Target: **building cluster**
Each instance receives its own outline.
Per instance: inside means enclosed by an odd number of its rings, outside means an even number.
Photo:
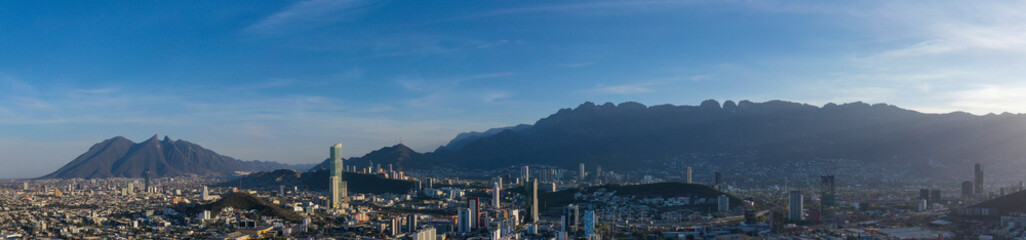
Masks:
[[[515,166],[514,170],[476,177],[438,176],[411,177],[401,171],[372,164],[360,170],[343,162],[341,143],[329,147],[330,166],[327,192],[282,185],[243,189],[216,183],[224,179],[190,178],[150,178],[148,173],[142,178],[36,180],[0,183],[0,239],[73,238],[169,238],[240,239],[263,238],[409,239],[420,240],[457,239],[745,239],[757,238],[802,239],[902,239],[993,237],[1009,239],[1026,235],[1026,213],[1004,211],[976,203],[1013,195],[1024,188],[1013,186],[985,188],[982,164],[975,166],[974,179],[955,186],[937,185],[883,188],[853,184],[851,180],[835,175],[798,176],[783,185],[748,186],[731,184],[739,175],[703,165],[676,165],[666,174],[613,172],[596,165],[591,172],[583,163],[572,169],[538,165]],[[417,182],[410,191],[372,194],[350,192],[348,174],[369,174]],[[670,179],[677,186],[700,186],[705,190],[672,195],[630,192],[622,189]],[[235,193],[245,193],[277,210],[240,205],[217,208],[209,207],[230,201]]]

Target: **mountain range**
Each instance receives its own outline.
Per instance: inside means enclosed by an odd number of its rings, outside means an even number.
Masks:
[[[580,162],[592,166],[600,165],[610,170],[653,169],[665,168],[666,161],[653,163],[652,159],[677,159],[709,156],[710,161],[722,163],[749,159],[752,166],[779,166],[830,159],[853,165],[872,166],[876,169],[899,170],[893,173],[949,177],[953,174],[968,174],[973,163],[982,163],[993,168],[994,176],[1012,174],[1006,170],[1026,167],[1026,115],[1009,113],[978,115],[961,112],[938,114],[922,113],[885,104],[868,104],[859,102],[818,106],[775,100],[762,103],[707,100],[696,106],[657,105],[649,106],[634,102],[596,104],[587,102],[576,107],[563,109],[530,125],[519,125],[477,133],[462,134],[447,145],[427,153],[418,153],[400,145],[377,150],[388,154],[373,153],[350,162],[362,168],[366,162],[386,164],[395,163],[396,167],[409,169],[432,167],[492,170],[527,164],[553,165],[574,170]]]
[[[364,168],[371,163],[403,170],[433,168],[479,169],[489,170],[527,164],[545,164],[574,169],[578,163],[603,166],[610,170],[625,170],[643,168],[660,169],[667,163],[652,163],[651,159],[679,159],[683,157],[710,156],[714,162],[737,162],[744,158],[757,166],[776,166],[828,159],[839,159],[856,165],[875,166],[887,169],[907,169],[939,175],[971,168],[972,163],[985,163],[997,171],[1026,168],[1026,115],[1002,113],[979,116],[962,112],[939,114],[922,113],[885,104],[868,104],[860,102],[819,106],[775,100],[762,103],[706,100],[697,106],[658,105],[648,106],[635,102],[595,104],[589,101],[574,108],[562,109],[533,123],[462,134],[432,152],[419,153],[402,144],[387,147],[346,160],[346,164]],[[236,171],[254,171],[288,167],[281,164],[265,162],[245,162],[222,156],[188,142],[151,139],[139,144],[117,137],[98,144],[71,163],[46,177],[138,177],[147,169],[159,176],[192,175],[230,175]],[[326,160],[310,170],[328,167]]]
[[[41,178],[99,178],[118,177],[141,178],[148,170],[151,177],[200,176],[232,176],[239,172],[248,172],[270,170],[296,167],[289,165],[275,162],[259,161],[244,161],[221,155],[195,144],[182,140],[172,141],[167,135],[162,141],[156,135],[138,144],[120,136],[105,140],[92,146],[88,151],[54,172]]]

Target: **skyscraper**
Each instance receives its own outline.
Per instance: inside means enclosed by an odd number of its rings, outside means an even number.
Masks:
[[[821,208],[824,209],[835,206],[836,199],[835,198],[835,175],[825,175],[821,177]]]
[[[686,166],[685,178],[685,182],[689,184],[692,183],[692,169],[689,165],[687,168]]]
[[[984,176],[982,164],[978,163],[976,165],[975,163],[974,193],[978,194],[982,194],[983,193],[984,181]]]
[[[601,178],[602,176],[602,167],[603,166],[599,165],[597,166],[596,167],[595,177],[597,178]]]
[[[331,176],[341,176],[343,164],[342,156],[342,143],[338,143],[330,147],[330,151],[329,153],[331,160],[332,158],[331,165]]]
[[[470,209],[470,219],[469,217],[470,225],[470,229],[477,229],[479,224],[480,208],[480,199],[475,197],[467,198],[467,208]]]
[[[584,227],[584,233],[586,237],[590,237],[591,235],[595,234],[595,214],[594,210],[586,210],[584,213],[583,221]]]
[[[203,186],[201,195],[201,199],[203,200],[207,200],[209,197],[209,193],[208,188],[207,186]]]
[[[961,185],[961,196],[963,200],[967,200],[972,198],[973,197],[974,189],[973,182],[969,181],[963,181]]]
[[[329,208],[341,208],[341,199],[340,191],[338,191],[341,186],[341,179],[337,176],[330,176],[329,179],[330,196],[329,203],[330,204]]]
[[[800,190],[791,190],[788,195],[788,214],[787,216],[788,220],[797,222],[803,220],[803,214],[802,216],[803,208],[803,196]]]
[[[714,186],[719,186],[722,182],[722,173],[719,171],[715,171],[714,174]]]
[[[579,166],[579,179],[583,180],[585,177],[586,176],[585,165],[584,163],[580,163]]]
[[[538,197],[538,186],[537,179],[533,179],[531,187],[532,195],[531,217],[531,223],[535,223],[539,220]]]
[[[463,208],[459,209],[457,221],[457,226],[458,232],[465,233],[470,232],[471,230],[471,210],[468,208]]]
[[[145,170],[143,174],[145,183],[144,182],[145,190],[144,192],[149,192],[149,190],[151,186],[151,179],[150,172],[149,170]]]
[[[717,208],[718,212],[722,213],[726,213],[730,211],[730,198],[725,195],[720,195],[717,199]]]
[[[493,207],[497,209],[501,207],[500,204],[501,204],[500,197],[501,188],[500,187],[500,182],[495,182],[493,188],[493,204],[492,202]]]
[[[348,182],[346,181],[340,181],[340,184],[339,191],[341,195],[341,198],[346,199],[344,198],[348,198]]]
[[[563,221],[564,226],[563,227],[564,231],[571,233],[575,233],[578,231],[578,227],[580,220],[580,211],[578,205],[570,204],[564,208],[563,216],[565,221]]]
[[[344,165],[343,161],[341,157],[342,151],[342,143],[337,143],[329,148],[329,154],[331,159],[330,170],[330,184],[331,198],[330,200],[331,208],[339,208],[342,206],[341,201],[347,194],[342,192],[346,190],[346,185],[342,180],[342,169]]]
[[[407,228],[410,233],[416,232],[418,228],[418,219],[416,214],[411,214],[407,216]]]
[[[522,167],[522,177],[526,184],[526,181],[530,181],[530,177],[529,166],[526,165]]]

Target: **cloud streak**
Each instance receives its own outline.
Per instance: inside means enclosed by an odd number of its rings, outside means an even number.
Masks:
[[[644,93],[648,93],[654,91],[649,87],[653,84],[643,83],[641,84],[632,84],[612,85],[598,84],[593,88],[583,91],[590,94],[609,95],[630,95]]]
[[[306,0],[294,4],[288,7],[283,10],[270,15],[243,29],[248,32],[271,35],[302,31],[320,27],[340,22],[349,21],[369,10],[375,4],[367,0]]]

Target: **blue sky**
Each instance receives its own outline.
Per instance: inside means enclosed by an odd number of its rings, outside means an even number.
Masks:
[[[238,159],[309,163],[325,158],[330,144],[344,142],[346,156],[357,156],[401,140],[418,151],[431,151],[461,132],[528,123],[584,101],[695,105],[705,99],[762,101],[780,99],[820,105],[830,102],[883,102],[924,112],[966,111],[977,114],[1026,111],[1026,57],[1026,3],[979,2],[827,1],[404,1],[310,0],[238,2],[224,1],[107,1],[7,1],[0,3],[0,164],[20,167],[0,169],[0,178],[39,176],[58,168],[100,140],[120,135],[139,142],[155,134],[189,140]]]

